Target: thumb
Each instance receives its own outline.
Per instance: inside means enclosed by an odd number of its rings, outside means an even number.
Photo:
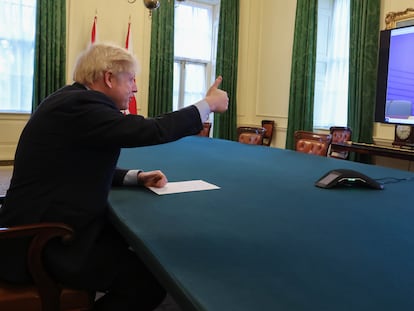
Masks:
[[[221,75],[217,77],[215,81],[211,87],[212,88],[218,88],[221,83],[223,78],[222,77]]]

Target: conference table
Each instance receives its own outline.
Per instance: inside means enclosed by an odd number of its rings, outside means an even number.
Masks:
[[[170,182],[200,180],[216,185],[220,189],[159,195],[146,188],[132,187],[113,188],[109,196],[111,220],[137,253],[174,298],[183,310],[229,311],[260,310],[281,310],[285,311],[320,310],[366,311],[371,310],[414,310],[414,173],[406,171],[300,153],[294,151],[246,144],[224,140],[193,136],[170,143],[146,147],[123,149],[118,163],[120,167],[148,170],[160,169],[166,174]],[[329,171],[338,168],[352,169],[385,183],[383,191],[364,187],[338,187],[327,189],[315,187],[315,181]]]

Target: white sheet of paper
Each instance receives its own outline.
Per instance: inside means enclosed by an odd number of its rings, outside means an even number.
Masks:
[[[221,188],[213,184],[211,184],[202,180],[191,180],[189,181],[173,182],[169,182],[162,188],[149,187],[149,189],[159,195],[178,193],[197,191],[211,190],[215,189],[219,189]]]

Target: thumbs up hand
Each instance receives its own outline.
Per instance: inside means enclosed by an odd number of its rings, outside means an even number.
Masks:
[[[209,104],[211,112],[223,112],[227,111],[228,107],[228,101],[229,101],[228,97],[227,92],[224,91],[218,88],[222,81],[222,76],[219,76],[215,81],[208,91],[205,98],[206,102]]]

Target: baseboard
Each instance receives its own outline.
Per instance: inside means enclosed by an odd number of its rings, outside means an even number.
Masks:
[[[14,160],[0,160],[0,166],[12,166],[14,164]]]

